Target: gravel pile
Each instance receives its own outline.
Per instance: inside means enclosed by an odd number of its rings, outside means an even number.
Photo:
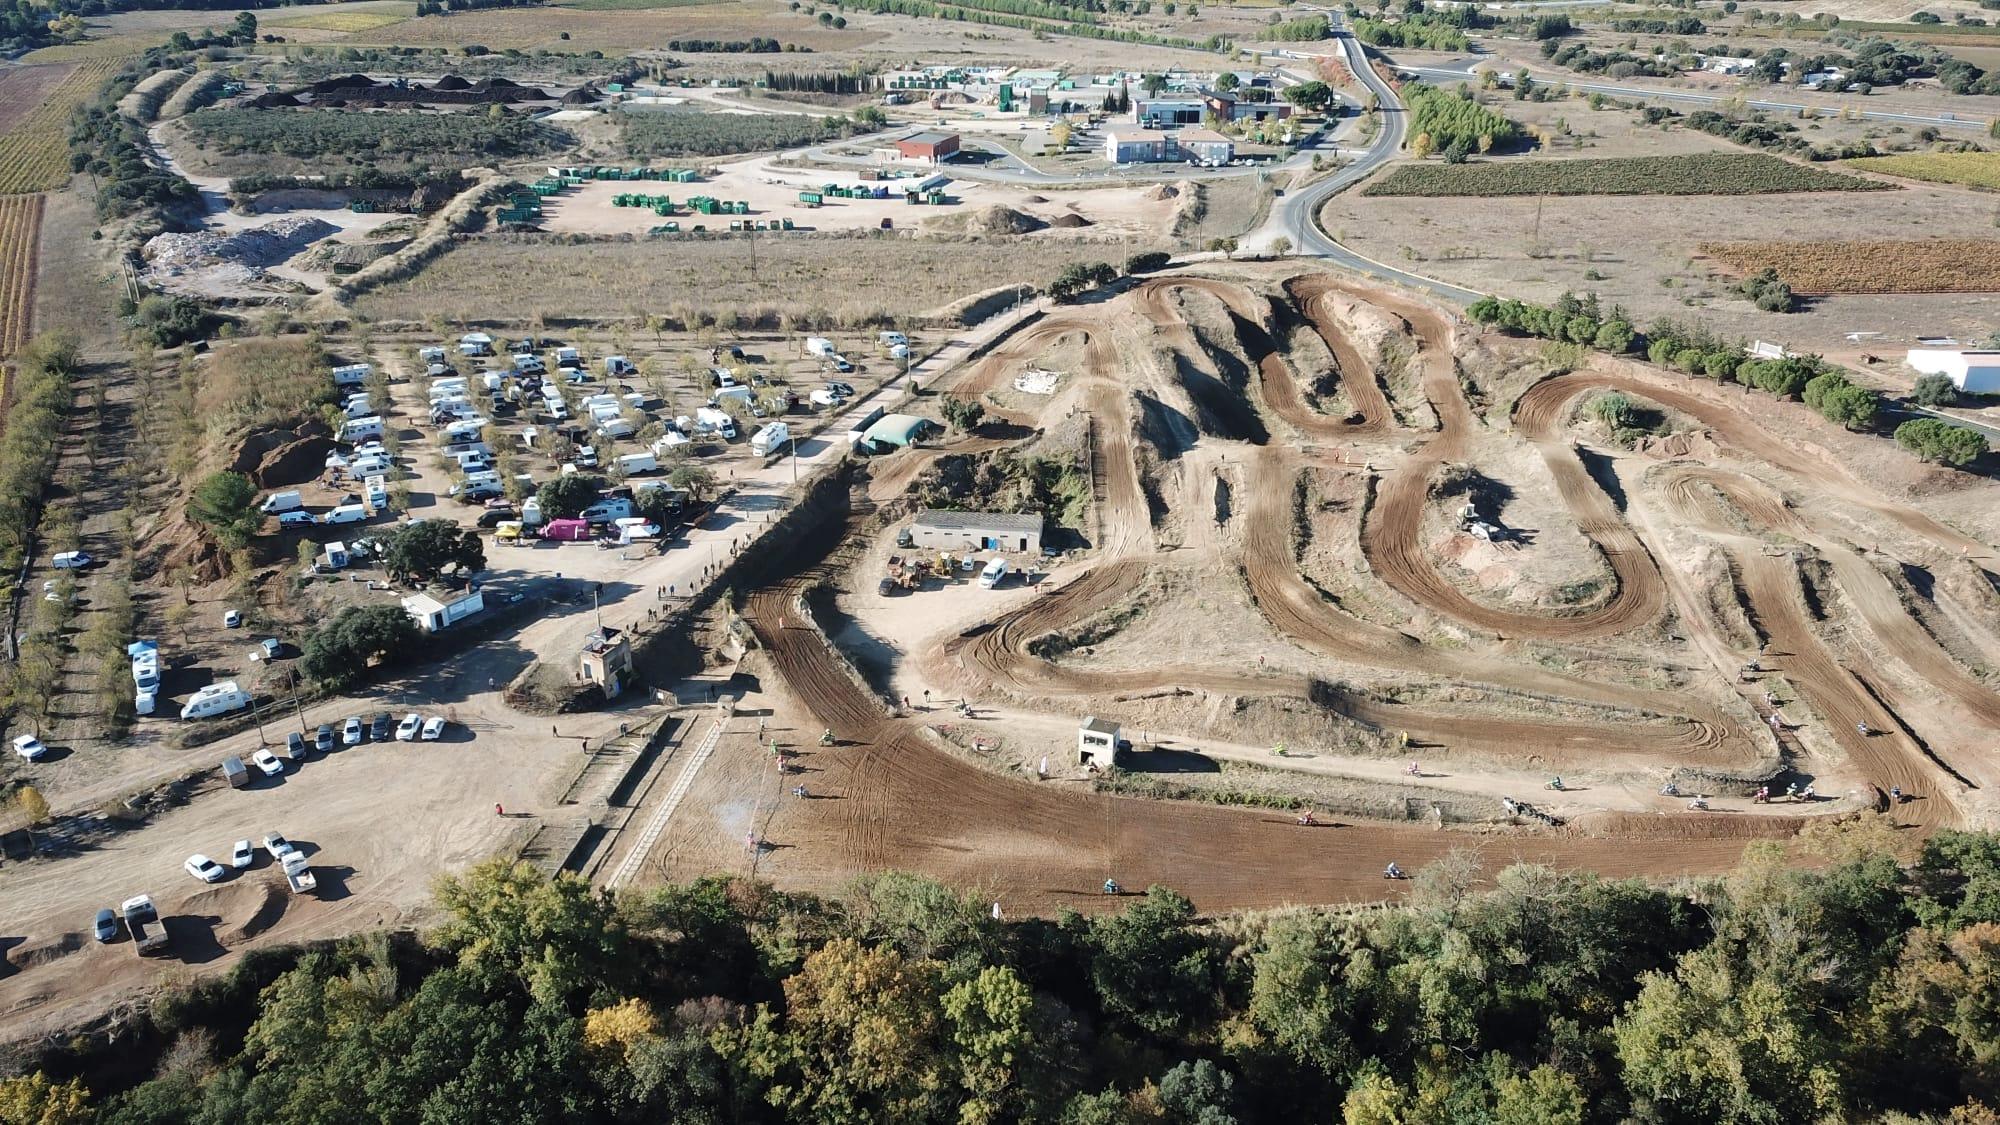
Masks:
[[[280,264],[313,243],[336,233],[338,228],[322,220],[309,217],[287,217],[254,229],[231,232],[207,231],[188,234],[171,233],[155,236],[146,243],[142,252],[154,270],[169,273],[221,264],[260,268]]]

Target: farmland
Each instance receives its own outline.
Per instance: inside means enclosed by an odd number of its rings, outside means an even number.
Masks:
[[[621,139],[627,153],[636,157],[710,156],[765,151],[837,139],[849,133],[838,118],[820,118],[796,114],[751,116],[741,114],[668,112],[627,112],[621,116]]]
[[[1674,195],[1746,195],[1825,191],[1863,191],[1891,189],[1891,185],[1796,164],[1769,155],[1753,153],[1715,153],[1662,157],[1402,165],[1366,188],[1363,194],[1377,196]]]
[[[316,30],[347,33],[370,31],[409,19],[411,12],[380,10],[358,11],[331,10],[267,20],[268,25],[274,28]]]
[[[45,191],[58,187],[68,178],[67,136],[69,119],[75,108],[100,86],[117,65],[118,60],[106,58],[80,63],[49,90],[34,108],[17,119],[0,138],[0,195]]]
[[[553,151],[572,143],[568,135],[553,127],[522,119],[493,119],[465,114],[433,115],[346,112],[331,110],[273,110],[224,108],[203,110],[186,117],[184,126],[193,144],[224,157],[275,155],[304,159],[346,156],[377,163],[386,158],[408,163],[465,165],[485,159],[527,156]]]
[[[64,65],[39,66],[10,68],[0,72],[0,133],[5,133],[33,111],[70,72],[72,68]]]
[[[0,196],[0,358],[18,353],[30,336],[37,252],[44,201],[41,195]]]
[[[1909,154],[1863,158],[1846,161],[1848,165],[1859,170],[1930,182],[1994,189],[2000,189],[2000,153],[1985,152]]]
[[[555,6],[585,11],[605,11],[644,10],[702,6],[710,4],[730,2],[728,0],[565,0]]]
[[[2000,241],[1965,239],[1914,241],[1753,241],[1701,243],[1698,251],[1736,271],[1748,273],[1771,267],[1797,293],[1808,295],[1894,293],[1968,293],[2000,291]]]

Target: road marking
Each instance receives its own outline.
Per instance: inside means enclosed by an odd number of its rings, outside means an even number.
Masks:
[[[720,717],[714,723],[685,765],[663,803],[647,824],[639,839],[625,857],[616,871],[606,883],[606,887],[614,889],[625,884],[636,875],[644,860],[663,833],[668,822],[690,789],[697,772],[715,750],[726,727],[727,717]]]

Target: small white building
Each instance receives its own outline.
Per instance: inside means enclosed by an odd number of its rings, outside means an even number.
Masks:
[[[1079,764],[1088,767],[1108,768],[1114,763],[1115,755],[1120,738],[1121,727],[1115,722],[1094,717],[1085,718],[1079,729]]]
[[[1015,514],[926,509],[917,514],[910,527],[912,546],[926,550],[949,551],[991,550],[1004,552],[1039,553],[1044,521],[1040,513]]]
[[[416,622],[421,630],[427,633],[435,633],[484,610],[483,594],[475,589],[461,593],[448,593],[445,600],[427,591],[402,599],[403,608]]]
[[[2000,351],[1987,350],[1937,349],[1920,348],[1909,350],[1906,363],[1920,374],[1941,374],[1947,376],[1959,391],[1971,394],[2000,394]]]

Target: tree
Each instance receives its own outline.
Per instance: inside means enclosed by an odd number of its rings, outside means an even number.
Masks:
[[[940,403],[940,409],[946,421],[957,432],[970,432],[976,429],[985,415],[984,406],[976,399],[958,396],[945,396]]]
[[[1121,913],[1097,917],[1090,923],[1091,979],[1103,1009],[1109,1014],[1126,1019],[1152,1035],[1173,1035],[1204,1013],[1211,997],[1213,967],[1210,952],[1193,926],[1195,914],[1189,899],[1167,888],[1154,885],[1141,900]]]
[[[256,505],[257,488],[245,474],[222,471],[210,475],[198,484],[190,500],[189,515],[213,529],[219,542],[231,549],[244,547],[262,524],[264,517]]]
[[[1941,408],[1956,405],[1958,398],[1957,388],[1948,376],[1941,374],[1926,374],[1918,376],[1913,387],[1911,398],[1916,404],[1929,408]]]
[[[1410,151],[1415,158],[1420,160],[1429,156],[1434,151],[1434,143],[1431,136],[1427,131],[1417,134],[1410,142]]]
[[[1151,73],[1144,75],[1141,82],[1142,90],[1150,97],[1158,97],[1161,91],[1165,89],[1168,83],[1165,75],[1158,73]]]
[[[1922,418],[1905,422],[1898,426],[1894,434],[1896,442],[1925,460],[1955,466],[1962,466],[1975,460],[1987,451],[1987,441],[1976,432],[1933,418]]]
[[[1288,256],[1294,248],[1290,238],[1280,235],[1272,241],[1270,249],[1273,257],[1282,258]]]
[[[1209,240],[1206,247],[1209,251],[1222,253],[1226,259],[1230,258],[1237,249],[1239,244],[1237,239],[1233,237],[1222,237]]]
[[[62,1083],[54,1083],[40,1070],[29,1075],[0,1080],[0,1123],[7,1125],[80,1125],[94,1118],[88,1105],[89,1095],[79,1078]]]
[[[1195,1125],[1235,1125],[1237,1119],[1230,1112],[1233,1095],[1234,1077],[1207,1059],[1180,1062],[1163,1075],[1159,1084],[1160,1101],[1175,1121]]]
[[[1829,420],[1835,422],[1850,430],[1863,431],[1874,429],[1880,416],[1881,406],[1880,394],[1869,388],[1849,385],[1841,387],[1827,395],[1819,411]]]
[[[951,988],[942,1001],[960,1071],[960,1083],[967,1098],[959,1105],[958,1120],[962,1125],[988,1125],[993,1122],[1035,1120],[1043,1117],[1042,1109],[1051,1087],[1047,1077],[1052,1068],[1053,1043],[1037,1017],[1037,1004],[1030,988],[1009,967],[988,965],[973,978]]]
[[[1289,87],[1282,92],[1282,97],[1302,110],[1310,112],[1323,112],[1332,105],[1334,93],[1333,89],[1327,82],[1312,80]]]
[[[25,821],[31,838],[34,829],[46,822],[50,814],[50,807],[46,798],[33,785],[23,785],[17,790],[14,803]]]
[[[600,498],[604,484],[603,479],[594,475],[579,473],[566,473],[557,476],[541,485],[537,492],[537,499],[544,519],[574,518]]]
[[[449,568],[465,575],[483,569],[485,561],[481,537],[474,530],[461,530],[456,524],[440,519],[428,519],[407,524],[391,537],[383,556],[383,566],[392,579],[398,582],[422,586],[436,580]]]
[[[247,10],[237,13],[231,27],[230,36],[238,45],[247,45],[255,42],[258,31],[258,21],[255,15]]]
[[[423,636],[413,618],[398,604],[344,607],[336,616],[309,634],[303,647],[300,668],[307,677],[335,689],[343,688],[359,680],[373,661],[393,654],[408,656],[418,648]]]
[[[624,978],[629,971],[625,932],[616,922],[612,896],[567,873],[549,878],[527,863],[493,858],[461,874],[440,877],[435,896],[448,918],[424,937],[431,947],[456,954],[459,967],[488,983],[502,978],[520,982],[539,1003],[558,1005]]]
[[[671,487],[686,492],[691,498],[698,499],[714,490],[717,481],[713,472],[703,467],[687,462],[683,462],[671,469],[666,480]]]
[[[1234,71],[1224,71],[1217,78],[1215,82],[1215,89],[1224,92],[1229,92],[1237,90],[1241,84],[1239,76]]]
[[[1171,261],[1171,255],[1163,251],[1147,251],[1134,254],[1127,259],[1124,269],[1126,274],[1131,275],[1153,272],[1168,266]]]
[[[1049,128],[1049,142],[1059,151],[1067,151],[1072,138],[1073,130],[1067,121],[1058,121]]]

